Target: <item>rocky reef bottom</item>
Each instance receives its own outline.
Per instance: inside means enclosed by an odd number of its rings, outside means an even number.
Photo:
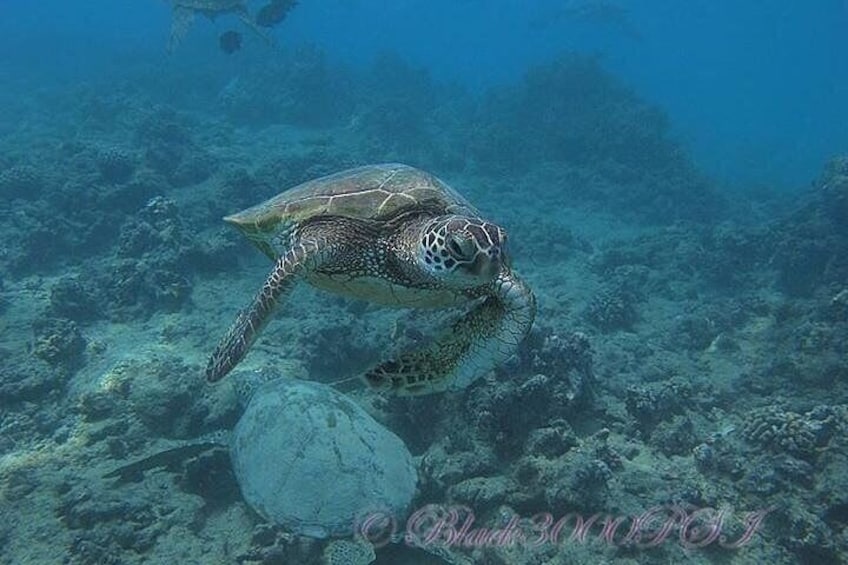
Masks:
[[[635,150],[577,167],[536,137],[544,159],[504,173],[495,147],[477,148],[479,165],[450,161],[451,149],[433,141],[425,155],[416,143],[376,146],[395,116],[378,111],[337,127],[234,127],[213,114],[199,116],[116,96],[81,96],[89,135],[35,130],[0,139],[0,190],[10,197],[1,210],[0,279],[0,562],[15,563],[110,564],[138,563],[483,563],[489,565],[591,563],[841,563],[848,556],[848,157],[833,159],[809,191],[788,203],[741,195],[722,204],[698,182],[668,181],[651,194],[654,178],[635,175],[651,165]],[[358,376],[387,352],[426,340],[457,312],[389,311],[299,287],[239,368],[325,383],[343,391],[408,448],[418,481],[408,515],[372,514],[350,526],[350,534],[321,541],[263,519],[243,499],[226,444],[204,444],[211,435],[233,429],[244,411],[235,378],[208,386],[201,372],[217,340],[261,284],[271,264],[245,241],[220,224],[219,217],[260,201],[287,186],[356,164],[397,158],[436,172],[510,230],[514,267],[538,294],[537,325],[512,359],[462,392],[411,398],[380,396],[359,385]],[[492,113],[482,136],[508,145],[514,130]],[[565,71],[555,66],[519,91],[529,100]],[[577,65],[582,78],[604,81],[595,69]],[[603,152],[605,137],[579,154]],[[675,176],[688,174],[683,162],[674,157]],[[684,210],[665,223],[658,216]],[[657,160],[668,146],[657,142]]]

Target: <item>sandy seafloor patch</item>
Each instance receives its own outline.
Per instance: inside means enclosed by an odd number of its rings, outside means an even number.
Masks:
[[[230,380],[211,387],[202,381],[202,369],[214,344],[266,275],[271,263],[217,221],[220,216],[274,194],[284,183],[371,161],[406,160],[436,172],[509,230],[514,266],[535,290],[540,305],[535,331],[517,358],[462,393],[407,400],[379,398],[355,385],[353,394],[372,414],[406,441],[419,463],[421,490],[416,507],[432,502],[469,505],[484,525],[512,512],[527,518],[537,513],[630,516],[655,508],[733,508],[727,540],[742,535],[738,520],[744,511],[772,509],[743,548],[685,548],[676,530],[658,547],[623,547],[600,540],[525,547],[453,548],[453,562],[506,563],[836,563],[845,557],[848,517],[846,449],[846,236],[839,210],[848,191],[848,165],[836,161],[809,194],[766,223],[750,217],[748,196],[735,199],[719,214],[676,184],[655,188],[664,171],[639,178],[640,164],[610,165],[620,154],[590,163],[561,162],[553,140],[548,158],[505,173],[479,138],[502,135],[511,125],[494,123],[457,158],[449,141],[469,133],[422,125],[413,143],[391,134],[367,107],[317,126],[240,124],[244,100],[196,111],[147,103],[126,93],[106,96],[90,92],[54,112],[94,116],[81,126],[34,105],[23,124],[2,122],[3,207],[0,432],[0,561],[11,563],[302,563],[319,561],[323,546],[265,526],[241,499],[222,450],[146,472],[138,481],[121,484],[102,475],[138,458],[234,424],[241,410]],[[388,352],[431,332],[445,314],[390,311],[300,288],[242,365],[244,370],[269,369],[288,376],[331,382],[356,376]],[[446,559],[400,546],[377,551],[377,563],[436,563]],[[679,217],[655,217],[656,206],[680,212]]]

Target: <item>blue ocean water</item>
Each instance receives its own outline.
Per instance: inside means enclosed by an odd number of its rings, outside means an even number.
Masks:
[[[0,4],[0,563],[403,563],[841,563],[848,560],[848,125],[848,2],[608,0],[3,0]],[[250,208],[278,195],[349,192],[354,185],[381,195],[261,208]],[[420,206],[391,193],[412,186],[431,196]]]
[[[848,8],[843,0],[813,2],[748,2],[736,5],[706,1],[680,2],[566,2],[554,1],[442,2],[424,1],[378,2],[343,0],[301,4],[282,27],[274,32],[281,45],[313,44],[343,62],[366,66],[380,51],[393,50],[412,64],[425,67],[436,79],[455,81],[475,90],[519,79],[529,66],[551,60],[564,50],[598,54],[606,66],[646,98],[664,107],[678,133],[709,172],[722,181],[758,183],[783,189],[806,185],[836,148],[848,145],[848,108],[848,63],[846,59]],[[33,2],[9,0],[3,3],[2,33],[3,65],[7,72],[24,75],[42,72],[49,76],[86,76],[116,62],[121,55],[145,56],[157,61],[167,33],[170,6],[164,1],[139,2],[95,0],[81,4],[52,0]],[[204,22],[193,31],[186,48],[198,47],[192,56],[215,58],[219,54],[202,50],[226,25],[221,17],[218,22]]]

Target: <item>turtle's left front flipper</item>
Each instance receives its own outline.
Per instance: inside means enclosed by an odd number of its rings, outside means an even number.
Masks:
[[[329,249],[310,239],[301,241],[293,246],[290,250],[279,258],[260,291],[256,295],[251,304],[240,312],[236,320],[214,351],[208,362],[205,374],[207,381],[214,382],[223,378],[242,360],[270,318],[277,305],[288,295],[306,267],[318,264],[328,255]]]
[[[421,349],[402,353],[399,357],[382,363],[365,374],[364,379],[369,386],[378,391],[390,391],[402,396],[428,394],[441,391],[462,389],[510,357],[529,331],[535,318],[536,304],[531,289],[509,271],[503,271],[494,282],[494,292],[453,324],[431,344]]]

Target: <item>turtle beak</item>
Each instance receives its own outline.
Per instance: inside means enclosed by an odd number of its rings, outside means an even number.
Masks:
[[[468,267],[470,272],[476,276],[485,279],[492,279],[501,269],[501,263],[500,254],[484,253],[477,254],[474,260]]]

